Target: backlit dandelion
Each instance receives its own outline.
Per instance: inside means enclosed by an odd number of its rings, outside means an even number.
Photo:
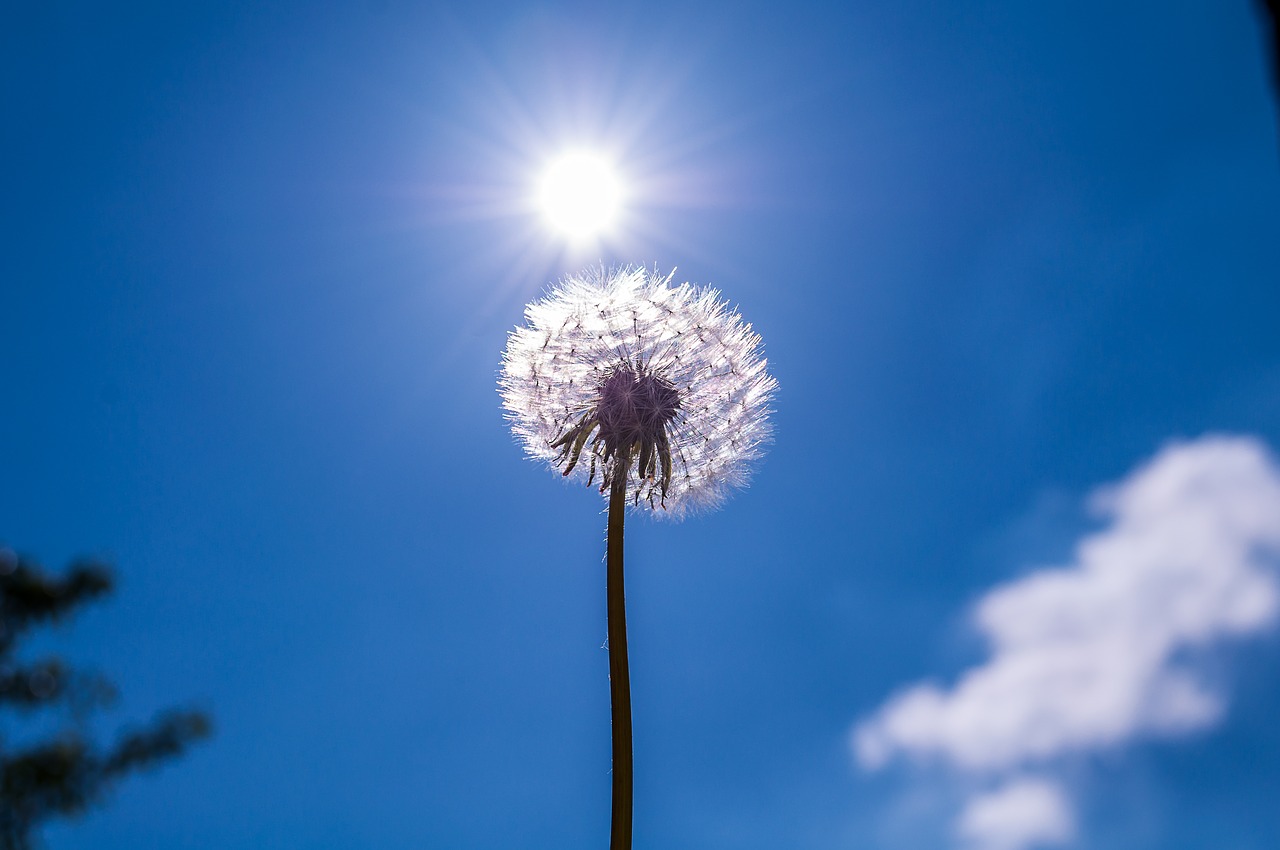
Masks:
[[[681,517],[691,509],[715,507],[735,487],[743,486],[771,433],[768,404],[776,386],[759,354],[760,338],[712,289],[699,289],[641,269],[594,272],[565,280],[548,297],[527,307],[527,325],[512,332],[503,360],[501,391],[513,428],[531,456],[548,461],[565,475],[578,474],[607,493],[615,476],[625,476],[632,505],[644,505],[660,516]]]
[[[627,505],[665,517],[682,517],[690,511],[718,506],[733,488],[745,485],[752,465],[770,438],[769,403],[777,386],[760,354],[760,338],[713,289],[700,289],[637,267],[607,271],[603,269],[564,280],[545,298],[527,306],[527,324],[511,333],[504,355],[499,388],[513,429],[530,455],[551,464],[565,476],[578,476],[609,496],[607,551],[608,626],[613,724],[613,795],[612,850],[628,850],[631,840],[631,728],[622,563],[624,516]]]

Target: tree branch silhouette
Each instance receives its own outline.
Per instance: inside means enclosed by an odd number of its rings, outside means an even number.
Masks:
[[[1262,10],[1262,21],[1270,48],[1272,76],[1272,84],[1280,106],[1280,0],[1255,0]]]
[[[92,741],[73,723],[71,728],[49,740],[11,749],[0,739],[0,850],[32,850],[37,844],[37,830],[50,819],[78,816],[102,801],[113,785],[123,777],[181,755],[194,743],[211,735],[212,723],[207,713],[191,710],[169,710],[144,727],[124,734],[106,748]],[[111,703],[117,693],[111,683],[99,675],[77,671],[57,657],[22,663],[16,656],[23,638],[35,628],[64,619],[86,603],[106,596],[115,588],[112,574],[105,565],[90,560],[73,563],[62,577],[50,575],[34,563],[0,547],[0,708],[24,712],[53,709],[63,703],[78,722],[92,709]]]

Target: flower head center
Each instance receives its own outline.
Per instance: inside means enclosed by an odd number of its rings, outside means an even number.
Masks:
[[[601,383],[596,416],[599,422],[600,435],[609,453],[648,442],[656,445],[664,436],[666,427],[674,418],[680,407],[679,393],[672,383],[659,375],[628,363],[617,366]]]
[[[550,446],[561,451],[557,461],[564,464],[564,476],[572,472],[588,442],[591,470],[588,481],[593,479],[599,461],[602,478],[602,492],[615,484],[625,487],[633,465],[651,502],[657,497],[664,500],[672,477],[673,462],[667,428],[680,410],[680,395],[675,385],[664,377],[645,368],[643,364],[624,361],[606,373],[600,382],[595,405],[574,424],[566,428]],[[638,489],[635,494],[637,501],[641,494]]]

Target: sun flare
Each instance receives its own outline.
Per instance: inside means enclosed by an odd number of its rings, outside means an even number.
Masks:
[[[539,185],[538,202],[547,222],[553,227],[574,239],[583,239],[604,234],[615,220],[623,197],[623,188],[615,169],[603,156],[589,152],[574,152],[563,156],[552,163],[545,172]]]

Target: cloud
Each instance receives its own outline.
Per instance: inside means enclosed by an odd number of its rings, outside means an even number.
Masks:
[[[953,687],[921,682],[900,692],[853,731],[853,746],[859,762],[868,769],[879,768],[897,756],[944,763],[981,776],[999,777],[1073,753],[1115,748],[1140,737],[1178,736],[1213,726],[1225,713],[1225,696],[1206,683],[1189,657],[1221,641],[1256,634],[1273,626],[1280,615],[1280,590],[1273,562],[1280,549],[1280,470],[1261,443],[1251,438],[1215,436],[1169,446],[1118,484],[1097,490],[1089,504],[1107,524],[1078,542],[1071,564],[1038,570],[987,593],[973,611],[975,625],[990,641],[991,659],[963,673]],[[1008,814],[1014,807],[997,795],[974,800],[961,818],[961,827],[1000,820],[992,812]],[[1053,807],[1025,805],[1020,812],[1041,812],[1046,830],[1036,841],[1049,840]],[[1029,838],[1008,847],[1029,846]]]
[[[1069,841],[1075,835],[1075,824],[1070,805],[1059,787],[1053,783],[1039,778],[1018,778],[991,792],[977,796],[969,801],[957,822],[956,831],[958,836],[972,846],[984,850],[1006,850],[1048,844],[1059,844]]]

